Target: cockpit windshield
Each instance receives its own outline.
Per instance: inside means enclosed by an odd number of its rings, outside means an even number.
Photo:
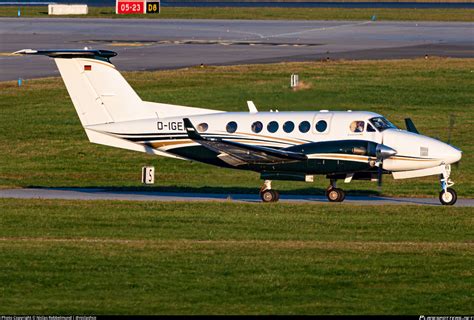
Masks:
[[[375,128],[381,132],[387,129],[391,128],[395,129],[398,128],[385,118],[383,117],[374,117],[369,120],[373,125]]]

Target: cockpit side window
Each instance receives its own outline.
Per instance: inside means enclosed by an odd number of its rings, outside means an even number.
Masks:
[[[385,118],[383,117],[374,117],[369,120],[372,125],[378,130],[381,132],[387,129],[393,128],[394,129],[398,128]]]
[[[369,124],[368,122],[366,131],[369,132],[376,132],[376,131],[370,123]]]
[[[364,131],[365,123],[364,121],[360,121],[356,120],[358,121],[353,121],[350,125],[350,131],[354,133],[360,133]]]

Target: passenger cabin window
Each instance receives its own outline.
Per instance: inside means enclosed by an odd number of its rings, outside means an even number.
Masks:
[[[262,131],[263,127],[263,126],[262,122],[258,121],[257,121],[252,124],[251,129],[254,133],[258,133]]]
[[[385,118],[383,117],[374,117],[369,120],[372,125],[378,130],[381,132],[387,129],[394,129],[398,128]]]
[[[316,130],[321,133],[325,131],[326,131],[327,127],[327,122],[325,120],[321,120],[317,122],[315,128],[316,126]]]
[[[353,121],[350,125],[350,131],[354,133],[362,133],[364,130],[365,122],[363,121]]]
[[[237,129],[237,123],[233,121],[232,121],[228,123],[226,127],[226,131],[230,133],[234,133]]]
[[[299,131],[303,133],[305,133],[309,131],[311,127],[310,123],[308,121],[304,121],[299,124]]]
[[[208,129],[208,124],[206,123],[201,123],[197,126],[197,130],[200,132],[206,132]]]
[[[272,122],[269,122],[267,126],[267,130],[271,133],[273,133],[277,131],[279,127],[278,122],[274,121],[270,121]]]
[[[293,122],[292,121],[289,121],[285,122],[283,126],[283,130],[287,133],[291,133],[294,129],[295,126]]]
[[[367,132],[376,132],[376,131],[370,123],[368,123],[367,126]]]

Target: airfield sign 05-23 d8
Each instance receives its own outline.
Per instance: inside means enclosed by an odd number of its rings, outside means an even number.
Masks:
[[[160,0],[145,1],[147,0],[116,0],[116,14],[141,14],[160,13]]]

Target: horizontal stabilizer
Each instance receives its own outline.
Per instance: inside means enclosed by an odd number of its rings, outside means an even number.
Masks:
[[[117,55],[117,53],[113,51],[105,50],[76,49],[56,49],[42,50],[25,49],[14,52],[14,54],[31,55],[43,55],[48,56],[54,58],[88,58],[107,61],[109,62],[109,59]]]

